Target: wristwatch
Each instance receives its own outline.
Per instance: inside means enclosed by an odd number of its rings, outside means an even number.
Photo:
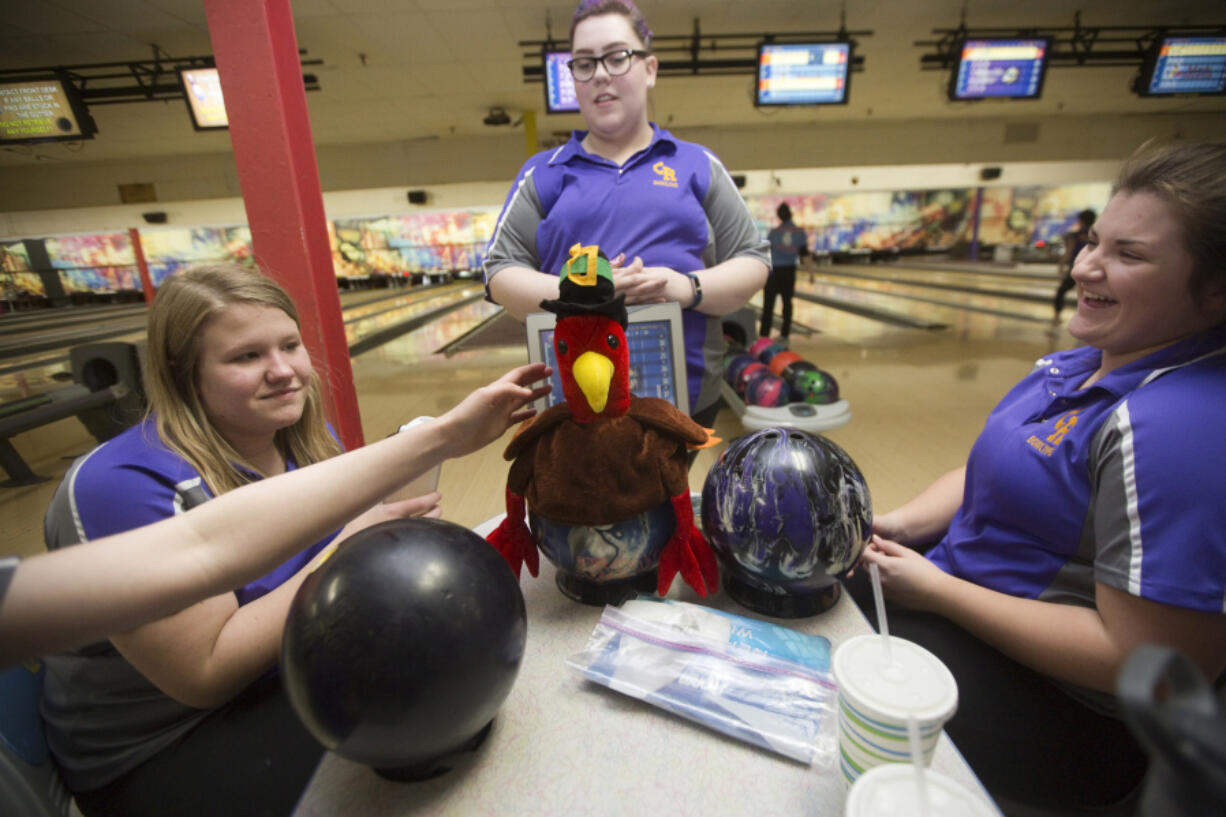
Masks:
[[[686,275],[689,279],[692,287],[693,299],[692,303],[686,308],[690,309],[696,309],[701,302],[703,295],[701,282],[696,273],[687,271]]]

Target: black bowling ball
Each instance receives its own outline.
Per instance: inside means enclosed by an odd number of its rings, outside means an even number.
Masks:
[[[478,535],[458,525],[434,519],[413,518],[386,522],[357,533],[305,579],[291,604],[282,643],[282,670],[290,701],[307,729],[326,747],[393,779],[423,779],[449,770],[458,754],[479,744],[513,684],[523,656],[526,636],[525,604],[518,583],[502,557]]]

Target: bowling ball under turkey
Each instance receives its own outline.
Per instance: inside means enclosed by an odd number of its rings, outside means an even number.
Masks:
[[[575,601],[593,605],[618,604],[641,593],[655,593],[660,554],[675,530],[676,518],[670,501],[664,503],[621,522],[605,525],[574,525],[549,521],[529,510],[529,526],[540,551],[557,569],[555,580],[562,593]]]
[[[844,450],[828,439],[791,428],[781,427],[760,430],[734,440],[708,472],[703,488],[701,517],[704,534],[722,563],[725,588],[736,601],[754,611],[777,617],[804,617],[829,609],[837,600],[841,589],[836,579],[855,565],[871,534],[872,516],[870,493],[859,469]]]
[[[513,685],[523,657],[526,635],[525,605],[518,582],[502,557],[478,535],[458,525],[434,519],[413,518],[388,521],[355,534],[305,579],[291,603],[282,643],[282,673],[292,706],[308,730],[326,747],[393,780],[425,779],[445,772],[479,744]]]

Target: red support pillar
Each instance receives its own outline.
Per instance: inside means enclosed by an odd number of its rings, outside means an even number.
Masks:
[[[128,232],[136,263],[140,276],[144,298],[147,304],[151,304],[155,294],[154,288],[143,251],[139,230],[131,227]]]
[[[363,445],[363,436],[329,245],[290,0],[203,0],[224,97],[232,145],[255,252],[260,268],[281,283],[294,299],[300,313],[304,340],[324,383],[325,409],[347,450]]]

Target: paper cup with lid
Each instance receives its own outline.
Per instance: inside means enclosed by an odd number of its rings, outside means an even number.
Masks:
[[[870,769],[857,779],[849,792],[844,811],[845,817],[912,817],[923,812],[917,806],[918,789],[915,768],[905,764],[887,764]],[[923,795],[927,801],[927,814],[937,817],[1001,817],[998,809],[980,793],[962,785],[947,776],[925,769],[923,776]]]
[[[840,765],[845,780],[849,785],[868,769],[888,763],[910,763],[910,748],[907,727],[908,717],[914,717],[918,722],[924,763],[929,765],[943,725],[956,712],[958,696],[956,681],[946,666],[932,653],[915,643],[891,635],[888,649],[880,635],[863,635],[849,639],[838,646],[832,660],[833,675],[838,688]]]

